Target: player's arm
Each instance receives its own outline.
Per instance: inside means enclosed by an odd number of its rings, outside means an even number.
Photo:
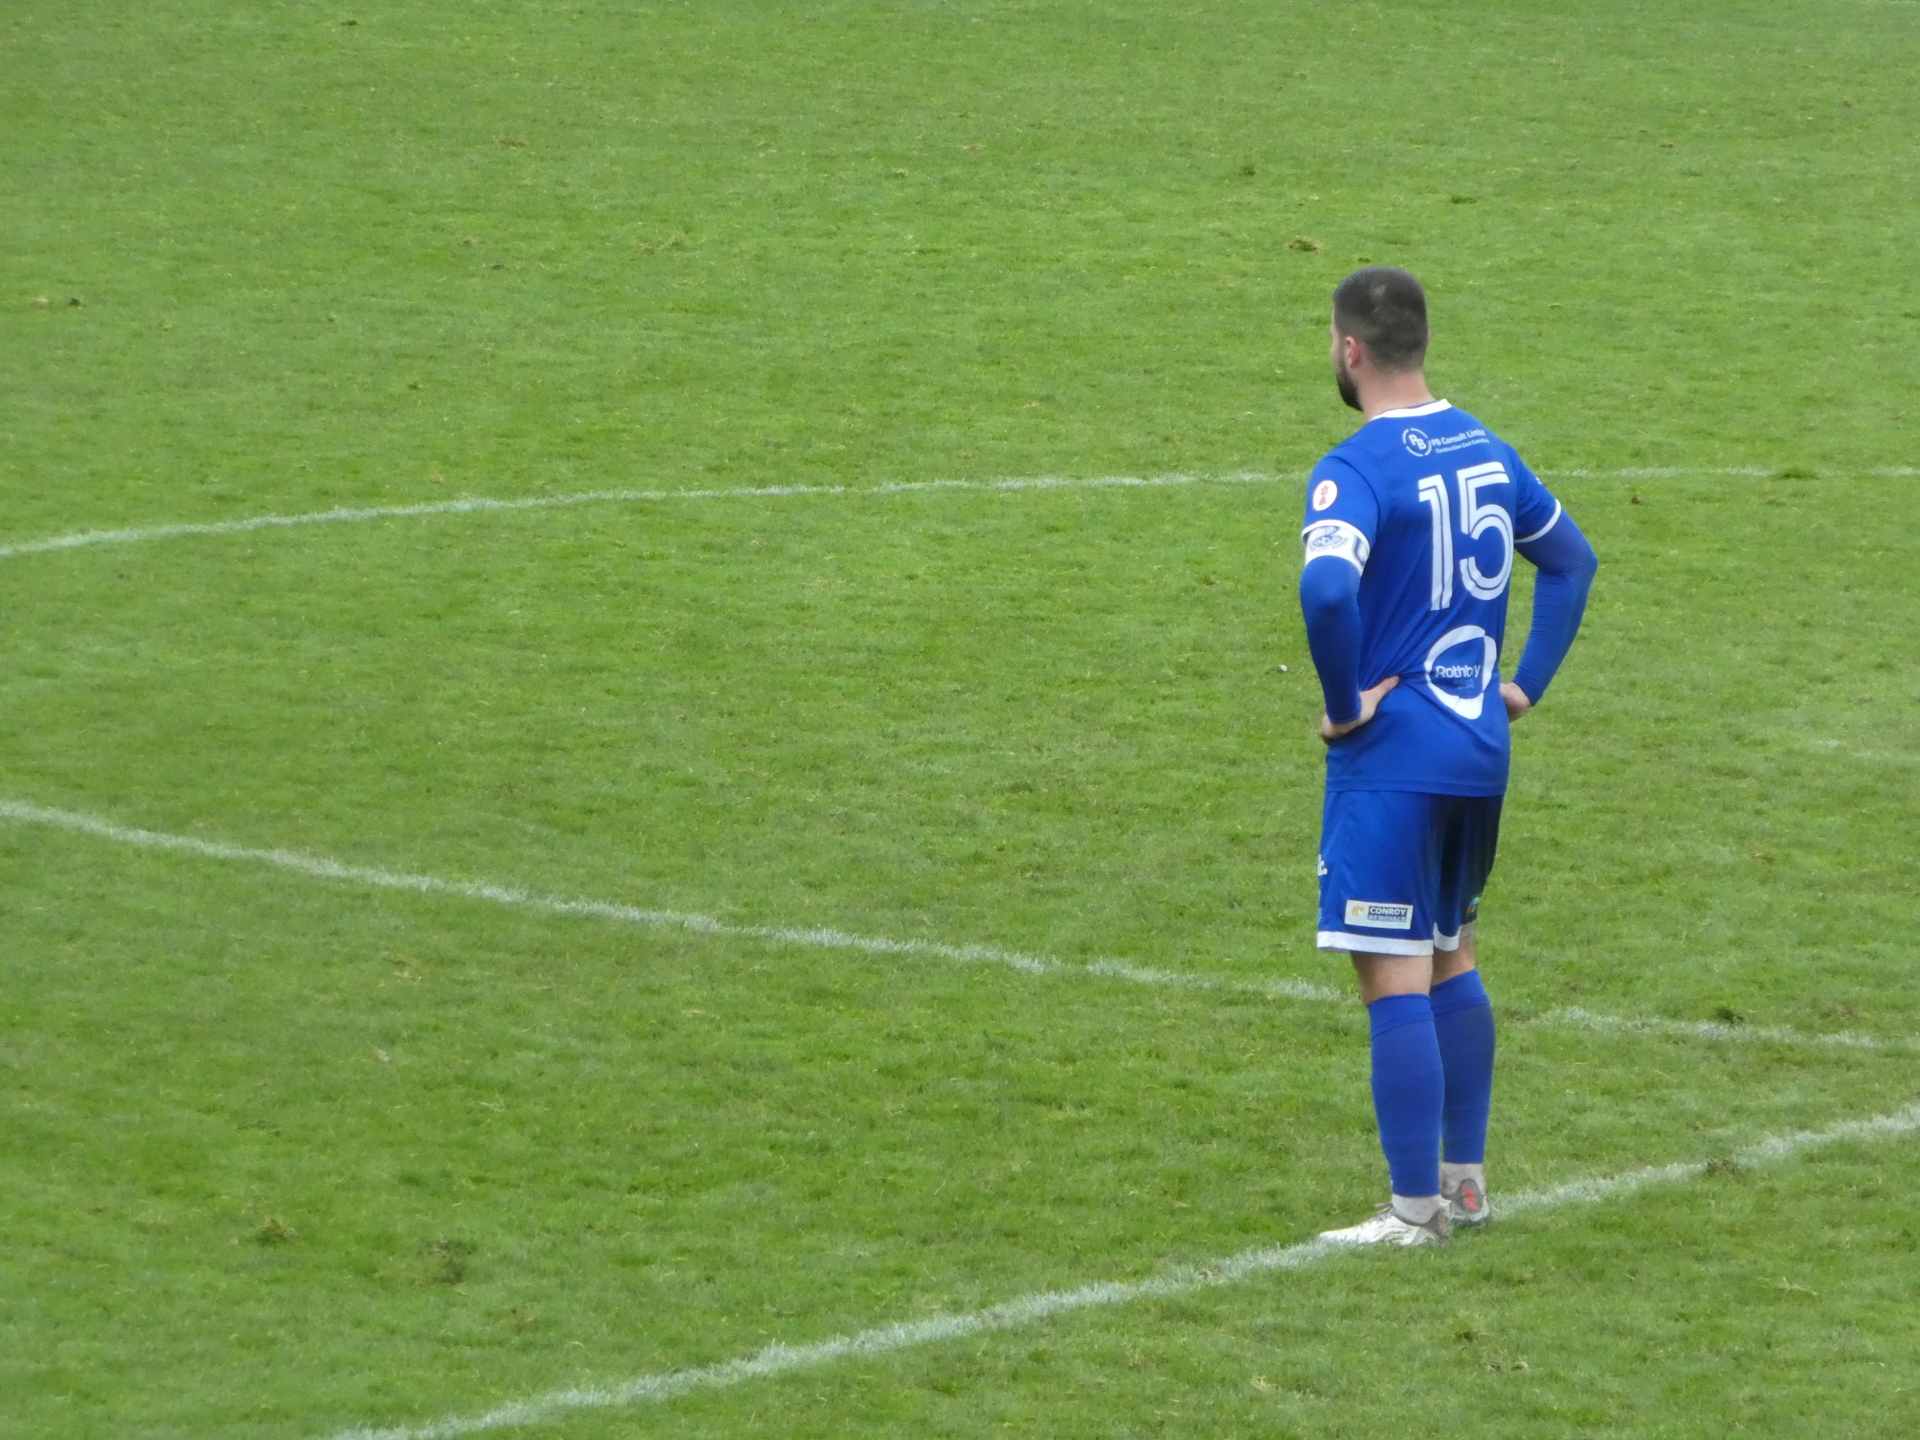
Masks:
[[[1339,555],[1325,554],[1309,557],[1300,577],[1299,593],[1308,644],[1323,691],[1326,724],[1338,727],[1358,722],[1362,705],[1359,678],[1361,623],[1357,597],[1361,571]]]
[[[1309,559],[1300,579],[1300,595],[1309,648],[1322,685],[1325,708],[1320,727],[1320,738],[1329,743],[1371,721],[1383,696],[1399,683],[1395,675],[1364,691],[1359,686],[1361,625],[1357,594],[1361,571],[1329,554]]]
[[[1363,639],[1357,591],[1371,551],[1371,534],[1377,524],[1377,506],[1368,484],[1349,467],[1331,457],[1321,463],[1309,493],[1309,505],[1302,537],[1306,556],[1298,589],[1308,643],[1323,690],[1325,708],[1319,734],[1328,743],[1370,721],[1381,697],[1397,683],[1397,677],[1362,691],[1359,670]]]
[[[1541,530],[1517,540],[1515,550],[1537,569],[1530,632],[1512,681],[1502,684],[1502,696],[1511,718],[1516,719],[1539,702],[1569,650],[1579,630],[1598,562],[1592,547],[1570,517],[1554,502],[1552,517]]]

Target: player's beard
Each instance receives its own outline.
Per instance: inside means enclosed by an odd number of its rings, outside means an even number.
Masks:
[[[1361,412],[1363,408],[1357,387],[1342,357],[1336,357],[1334,363],[1334,377],[1339,394],[1343,402],[1350,408]]]

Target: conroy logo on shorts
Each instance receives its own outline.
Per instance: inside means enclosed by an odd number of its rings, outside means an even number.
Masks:
[[[1357,900],[1348,900],[1345,909],[1345,922],[1350,925],[1401,930],[1411,930],[1413,918],[1413,907],[1409,904],[1395,904]]]

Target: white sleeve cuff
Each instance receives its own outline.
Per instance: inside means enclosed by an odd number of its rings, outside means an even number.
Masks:
[[[1562,513],[1562,506],[1556,497],[1553,513],[1547,522],[1537,530],[1530,534],[1516,537],[1514,544],[1523,544],[1539,539],[1551,530],[1561,517]]]

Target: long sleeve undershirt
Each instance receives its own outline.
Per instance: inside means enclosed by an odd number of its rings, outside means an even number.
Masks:
[[[1578,633],[1598,562],[1593,550],[1570,516],[1562,512],[1557,522],[1538,538],[1516,545],[1517,552],[1537,568],[1530,631],[1513,679],[1534,705],[1540,701]]]
[[[1361,707],[1358,671],[1362,631],[1357,595],[1361,573],[1351,562],[1336,556],[1323,556],[1308,563],[1302,571],[1299,590],[1309,648],[1322,686],[1327,716],[1338,725],[1358,718]]]
[[[1597,565],[1595,553],[1570,517],[1563,512],[1544,535],[1516,546],[1518,553],[1537,568],[1531,627],[1514,680],[1533,703],[1539,702],[1577,635]],[[1323,690],[1326,714],[1337,725],[1357,719],[1361,709],[1359,664],[1362,632],[1357,596],[1361,573],[1350,561],[1337,556],[1324,556],[1306,564],[1298,587],[1309,647]]]

